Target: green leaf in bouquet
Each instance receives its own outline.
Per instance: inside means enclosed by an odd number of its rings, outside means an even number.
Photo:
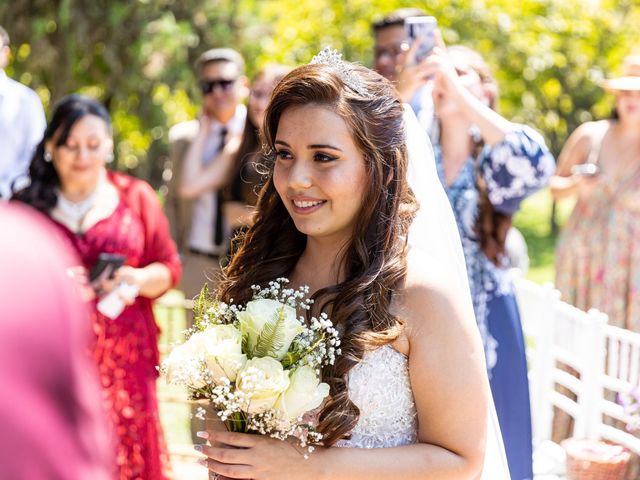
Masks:
[[[299,352],[295,351],[289,351],[281,361],[283,368],[287,369],[288,368],[298,362],[302,356],[303,355]]]
[[[202,326],[204,316],[208,309],[210,301],[209,296],[209,292],[208,285],[205,283],[201,290],[199,294],[194,300],[193,308],[194,322],[195,327],[199,330],[202,330]]]
[[[241,351],[247,354],[248,359],[250,359],[253,357],[252,352],[249,352],[249,335],[248,333],[244,333],[242,337]]]
[[[284,307],[280,309],[276,322],[272,323],[267,323],[263,328],[258,338],[253,354],[256,357],[276,357],[277,353],[284,345],[284,333],[283,329],[285,321],[284,311]]]

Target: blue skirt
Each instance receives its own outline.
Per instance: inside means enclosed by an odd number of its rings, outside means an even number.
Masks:
[[[513,295],[492,296],[487,305],[487,325],[490,332],[497,342],[497,362],[491,373],[490,384],[506,451],[509,468],[512,480],[528,480],[533,478],[532,465],[532,431],[529,390],[524,338],[516,301]]]

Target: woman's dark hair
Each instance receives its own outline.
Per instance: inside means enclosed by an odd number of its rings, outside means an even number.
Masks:
[[[419,8],[400,8],[388,14],[381,19],[372,23],[372,29],[374,33],[389,27],[404,26],[405,22],[408,18],[417,16],[421,17],[427,15],[425,11]]]
[[[264,135],[268,176],[259,196],[255,224],[247,231],[243,243],[231,258],[218,292],[222,301],[248,302],[252,294],[251,284],[265,285],[275,278],[289,276],[306,247],[306,236],[297,230],[274,186],[275,141],[280,119],[284,112],[296,106],[312,104],[327,108],[341,116],[347,125],[358,148],[363,154],[368,179],[359,214],[355,217],[354,234],[338,258],[345,281],[317,291],[313,297],[320,309],[327,312],[341,333],[342,353],[334,364],[323,369],[323,380],[330,385],[330,396],[320,415],[319,431],[323,433],[324,445],[331,445],[348,434],[358,421],[359,410],[348,397],[347,374],[363,357],[365,351],[394,340],[401,331],[402,323],[390,311],[393,293],[401,286],[406,276],[406,241],[408,229],[415,213],[416,201],[406,181],[407,157],[402,104],[391,84],[381,76],[363,67],[345,62],[345,69],[360,79],[370,95],[361,95],[346,86],[334,68],[326,65],[305,65],[294,70],[281,81],[274,91],[265,116]]]
[[[259,172],[259,166],[262,162],[262,146],[259,133],[261,125],[254,125],[251,119],[251,115],[247,114],[244,129],[242,134],[240,146],[234,160],[234,167],[229,185],[223,191],[223,200],[228,201],[238,201],[250,205],[256,204],[262,176]],[[253,82],[264,81],[275,85],[291,71],[291,67],[274,64],[266,67],[258,72],[253,78]],[[248,108],[252,107],[250,98]]]
[[[95,100],[89,97],[77,94],[73,94],[65,97],[56,103],[51,120],[47,126],[43,138],[37,147],[31,161],[29,169],[30,185],[14,194],[13,199],[26,203],[41,211],[46,213],[57,204],[57,189],[59,185],[59,178],[52,161],[45,161],[45,145],[52,140],[56,148],[65,144],[74,125],[82,118],[87,115],[93,115],[102,119],[111,131],[111,123],[109,115],[105,107]]]
[[[223,190],[223,197],[224,201],[240,201],[249,204],[255,204],[257,199],[256,182],[260,179],[256,169],[256,164],[261,162],[261,146],[259,138],[259,127],[253,125],[248,114],[247,116],[238,151],[234,159],[234,168],[231,174],[231,178],[230,182]]]
[[[482,251],[490,261],[496,265],[501,266],[506,254],[506,240],[507,234],[512,224],[512,216],[498,211],[494,207],[489,198],[488,189],[480,170],[480,165],[475,165],[478,172],[476,176],[476,185],[479,192],[479,208],[476,229]],[[489,100],[489,107],[495,110],[497,109],[498,87],[487,63],[478,52],[465,46],[458,45],[449,47],[447,51],[450,55],[462,57],[467,63],[478,75]],[[481,140],[476,143],[475,156],[476,164],[480,157],[484,144]]]

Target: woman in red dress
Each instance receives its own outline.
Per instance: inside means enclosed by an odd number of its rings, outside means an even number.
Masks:
[[[72,94],[59,102],[30,166],[31,185],[15,194],[14,198],[31,205],[49,216],[75,247],[87,271],[94,268],[102,254],[118,255],[125,263],[114,271],[109,279],[109,268],[92,283],[95,291],[93,325],[95,336],[93,355],[98,365],[105,398],[106,409],[112,421],[117,439],[117,479],[163,479],[168,464],[159,422],[155,384],[158,361],[157,339],[159,331],[153,316],[152,301],[177,283],[181,269],[175,246],[169,235],[168,225],[154,191],[147,183],[122,174],[107,171],[106,165],[113,157],[113,145],[109,115],[103,106],[87,97]],[[121,313],[102,307],[100,300],[111,293],[117,303],[126,305]]]

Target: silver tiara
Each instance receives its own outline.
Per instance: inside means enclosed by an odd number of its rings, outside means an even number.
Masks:
[[[344,84],[348,86],[352,90],[363,96],[369,97],[372,95],[365,86],[361,79],[348,68],[346,62],[342,60],[342,54],[338,52],[338,51],[327,46],[312,58],[310,64],[318,64],[327,65],[331,67],[337,72]]]

